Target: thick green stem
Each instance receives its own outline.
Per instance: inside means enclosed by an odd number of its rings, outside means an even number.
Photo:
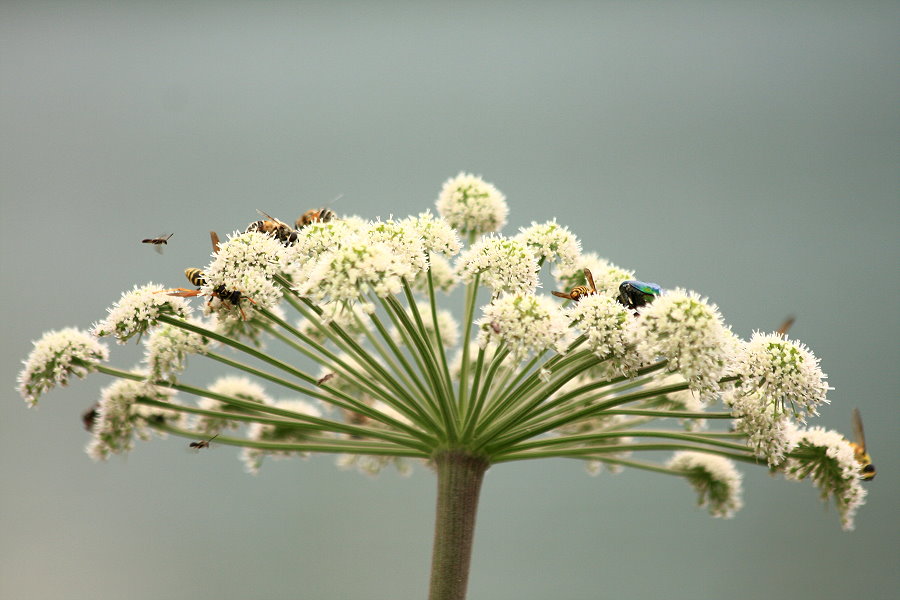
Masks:
[[[475,522],[481,484],[489,463],[486,459],[455,450],[439,453],[434,458],[437,474],[437,501],[432,568],[429,600],[465,600],[473,543]]]

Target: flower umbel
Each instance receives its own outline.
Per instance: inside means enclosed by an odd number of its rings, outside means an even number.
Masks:
[[[725,327],[717,308],[695,293],[681,290],[674,290],[662,295],[642,310],[640,316],[628,330],[630,342],[634,344],[637,352],[645,363],[651,363],[660,358],[667,360],[669,370],[678,372],[690,382],[691,388],[705,399],[713,399],[720,388],[719,382],[729,371],[734,353],[734,341],[729,330]]]
[[[500,297],[484,307],[484,315],[478,323],[480,327],[479,343],[482,347],[496,338],[505,342],[514,356],[523,357],[530,352],[541,352],[551,349],[563,354],[570,337],[567,318],[555,303],[547,297],[530,294],[509,294]]]
[[[83,379],[99,364],[108,360],[109,352],[105,344],[99,342],[89,334],[75,328],[67,328],[57,331],[49,331],[34,343],[34,348],[24,362],[25,367],[18,375],[18,391],[30,406],[34,405],[42,394],[57,386],[66,386],[71,374]]]
[[[479,177],[461,172],[458,176],[445,181],[436,203],[439,214],[452,226],[464,234],[481,234],[499,231],[507,221],[508,207],[503,194],[495,187]]]
[[[159,315],[171,315],[184,318],[190,314],[191,306],[182,298],[169,295],[162,286],[150,283],[143,286],[135,286],[131,291],[124,293],[119,301],[109,308],[107,317],[93,326],[92,333],[98,337],[113,335],[121,345],[135,335],[139,336],[158,324]]]
[[[511,238],[497,233],[509,215],[503,194],[480,178],[463,173],[445,182],[437,203],[438,213],[371,221],[351,216],[281,227],[278,238],[253,228],[219,243],[208,267],[188,270],[196,291],[148,284],[126,292],[93,329],[94,336],[114,336],[121,344],[135,336],[144,346],[144,368],[123,370],[107,365],[108,348],[77,328],[50,332],[37,341],[18,379],[18,392],[32,406],[44,392],[94,371],[117,379],[103,390],[87,453],[99,460],[131,450],[135,439],[150,439],[152,433],[239,448],[247,471],[258,473],[266,456],[284,458],[326,453],[337,457],[339,466],[374,476],[390,464],[407,474],[417,462],[437,472],[438,490],[431,600],[462,600],[468,571],[478,493],[487,468],[511,461],[561,457],[582,461],[589,471],[635,469],[687,478],[712,516],[730,518],[741,506],[741,477],[735,463],[781,471],[790,479],[811,479],[826,499],[833,498],[847,530],[866,495],[859,481],[861,455],[839,434],[817,428],[798,430],[793,420],[815,417],[828,389],[817,358],[803,345],[779,335],[755,334],[749,342],[740,341],[726,325],[717,307],[695,292],[625,284],[634,274],[590,252],[582,253],[577,237],[554,219],[530,225]],[[227,370],[204,387],[185,377],[196,363],[211,363]],[[187,297],[201,294],[205,318],[193,319]],[[539,281],[554,276],[556,295],[541,292]],[[441,305],[462,300],[455,314]],[[459,282],[463,293],[443,294]]]
[[[818,360],[807,347],[798,341],[786,339],[779,334],[765,334],[757,332],[746,345],[738,360],[735,370],[740,377],[740,390],[746,394],[760,392],[775,414],[786,411],[790,408],[791,413],[803,423],[807,417],[818,415],[818,406],[828,402],[826,395],[829,388],[825,381],[827,377],[820,369]]]
[[[822,499],[826,501],[832,497],[840,515],[843,529],[851,531],[854,527],[854,517],[859,508],[865,502],[866,491],[860,483],[860,466],[855,458],[852,446],[843,436],[836,432],[819,427],[814,427],[807,430],[801,430],[794,433],[793,440],[796,450],[786,462],[783,469],[788,478],[798,480],[809,478],[820,491]]]
[[[683,451],[675,454],[667,464],[670,469],[682,471],[698,493],[698,505],[707,506],[712,517],[731,518],[743,506],[741,481],[742,477],[731,462],[722,457],[695,452]]]
[[[520,241],[499,236],[487,236],[460,255],[457,264],[457,271],[462,281],[467,283],[473,280],[477,274],[480,278],[481,284],[490,287],[496,295],[501,292],[531,292],[538,286],[537,274],[539,269],[537,262],[530,250]]]

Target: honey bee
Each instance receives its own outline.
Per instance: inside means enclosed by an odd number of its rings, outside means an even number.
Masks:
[[[854,409],[852,415],[853,419],[854,439],[850,444],[853,448],[855,457],[860,466],[861,475],[860,479],[867,481],[874,479],[876,475],[876,470],[873,464],[870,456],[867,452],[863,426],[859,409]]]
[[[147,238],[142,240],[142,243],[147,244],[151,244],[158,253],[162,254],[163,247],[174,234],[161,234],[160,236],[153,238]]]
[[[789,316],[779,328],[776,332],[777,333],[785,336],[795,321],[795,316]]]
[[[218,437],[218,433],[211,438],[207,440],[196,441],[189,444],[189,447],[198,450],[205,448],[209,448],[211,441]]]
[[[184,272],[185,276],[191,284],[199,288],[194,290],[183,288],[175,288],[168,290],[161,290],[171,296],[186,297],[193,297],[201,295],[201,287],[208,283],[202,270],[198,268],[187,268]],[[227,301],[238,308],[241,314],[243,320],[246,320],[246,315],[240,305],[240,301],[246,299],[255,305],[255,301],[241,292],[236,290],[227,290],[224,285],[218,285],[211,291],[209,303],[214,298],[218,298],[223,302]],[[219,239],[217,233],[211,230],[210,235],[214,253],[218,253],[219,249]]]
[[[267,219],[252,222],[246,229],[247,232],[256,231],[272,235],[286,246],[290,246],[296,243],[297,239],[297,231],[289,225],[257,209],[257,211]]]
[[[580,300],[584,296],[598,293],[591,273],[589,269],[585,268],[584,271],[585,278],[589,286],[583,285],[572,288],[569,293],[565,293],[556,291],[552,291],[552,295],[563,298],[570,299],[576,302]]]
[[[331,210],[327,208],[322,208],[318,209],[312,209],[305,212],[295,221],[295,227],[298,230],[315,222],[328,222],[336,219],[336,214]]]

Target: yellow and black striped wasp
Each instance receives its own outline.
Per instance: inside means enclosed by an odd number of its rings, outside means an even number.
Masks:
[[[184,297],[193,297],[201,295],[200,288],[207,283],[205,275],[201,269],[197,268],[186,268],[184,273],[189,282],[199,289],[175,288],[168,290],[162,290],[171,296]],[[209,303],[214,298],[218,298],[223,302],[227,301],[238,308],[241,314],[243,320],[246,320],[246,315],[240,305],[240,300],[247,300],[254,304],[256,302],[241,292],[236,290],[227,290],[224,285],[218,285],[211,291]],[[216,232],[211,231],[210,236],[213,247],[214,253],[218,254],[219,248],[219,239]]]
[[[580,285],[574,287],[567,293],[556,291],[551,292],[555,296],[572,300],[576,302],[580,300],[582,297],[598,293],[591,272],[587,267],[583,271],[588,285]]]

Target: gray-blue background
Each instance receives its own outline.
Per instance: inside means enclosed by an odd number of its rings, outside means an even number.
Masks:
[[[664,286],[695,288],[718,304],[737,334],[776,327],[789,312],[799,317],[792,333],[816,351],[835,389],[819,423],[848,432],[851,406],[861,407],[879,473],[854,533],[842,533],[834,509],[823,509],[812,486],[770,479],[763,469],[744,468],[746,508],[730,521],[709,519],[684,481],[642,472],[589,478],[575,461],[505,464],[489,471],[479,514],[470,595],[473,600],[560,598],[889,598],[898,590],[897,276],[898,242],[898,3],[812,2],[381,3],[48,3],[3,1],[0,8],[0,155],[3,344],[0,377],[6,390],[0,409],[0,596],[13,599],[306,598],[422,598],[426,591],[433,517],[433,475],[420,467],[409,480],[388,471],[376,480],[336,470],[330,457],[266,463],[259,477],[245,475],[231,448],[190,455],[179,440],[140,445],[129,457],[94,465],[81,450],[88,439],[78,419],[108,379],[99,375],[47,396],[30,412],[12,390],[20,361],[43,330],[71,325],[88,327],[123,290],[148,280],[182,286],[182,268],[205,263],[208,230],[228,231],[254,220],[257,207],[287,220],[342,193],[335,210],[369,217],[410,214],[431,207],[443,180],[461,170],[478,172],[507,194],[512,211],[507,231],[556,216],[600,254]],[[137,242],[140,238],[175,231],[162,258]],[[207,384],[218,371],[195,360],[191,380]],[[139,353],[115,346],[113,364],[130,368]]]

